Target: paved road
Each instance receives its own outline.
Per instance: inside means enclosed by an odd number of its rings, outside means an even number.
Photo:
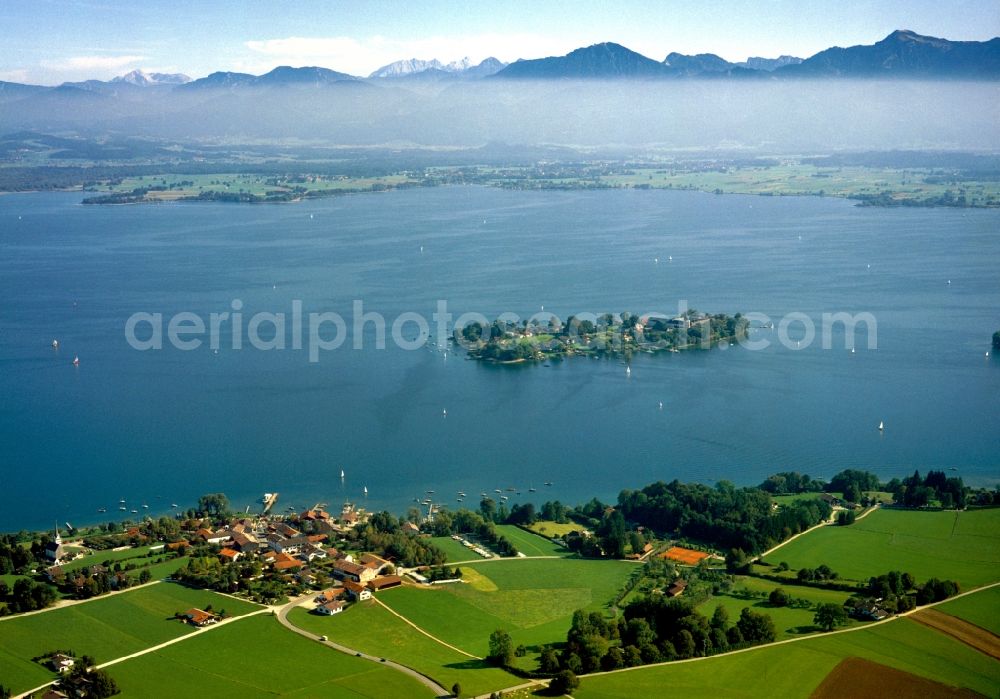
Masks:
[[[427,687],[438,697],[450,697],[451,693],[433,680],[414,669],[391,660],[366,654],[356,650],[331,641],[321,641],[319,636],[295,626],[287,618],[288,613],[293,609],[317,594],[312,593],[294,599],[282,607],[277,614],[278,621],[288,629],[302,636],[325,645],[340,652],[365,659],[394,669],[410,676],[417,680]]]

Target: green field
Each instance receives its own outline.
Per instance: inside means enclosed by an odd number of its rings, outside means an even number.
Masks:
[[[303,608],[294,609],[289,615],[289,620],[296,625],[315,634],[324,635],[351,648],[381,657],[385,657],[413,668],[434,679],[448,689],[457,681],[467,694],[484,694],[520,683],[516,677],[500,669],[487,665],[484,661],[474,660],[439,643],[418,632],[374,601],[352,605],[341,614],[331,617],[316,616]],[[379,594],[379,599],[384,601],[399,590]]]
[[[920,582],[932,577],[956,580],[964,590],[1000,580],[1000,541],[995,534],[1000,528],[1000,509],[962,511],[914,511],[879,509],[848,527],[822,527],[789,543],[766,558],[769,563],[787,562],[792,569],[827,564],[843,578],[860,581],[893,570],[912,573]]]
[[[119,183],[109,184],[98,187],[94,191],[123,193],[152,186],[168,186],[168,190],[148,192],[147,199],[154,201],[167,201],[184,197],[197,196],[204,192],[222,192],[233,193],[242,192],[262,196],[271,191],[289,190],[299,185],[313,192],[319,192],[368,189],[375,185],[392,186],[411,181],[408,176],[395,174],[377,177],[325,177],[306,182],[281,181],[277,184],[268,183],[274,177],[257,174],[173,174],[144,176],[123,178]]]
[[[352,699],[356,697],[429,697],[433,694],[417,681],[393,669],[335,651],[290,632],[267,614],[242,620],[149,654],[111,666],[108,670],[122,689],[121,697],[148,698],[197,696],[218,699],[248,699],[270,697],[308,698],[333,697]]]
[[[514,525],[497,525],[496,530],[514,544],[518,551],[526,556],[567,556],[572,555],[570,551],[555,544],[546,538],[526,531]]]
[[[196,606],[203,608],[211,603],[216,611],[225,609],[229,615],[241,615],[260,607],[208,591],[191,589],[169,583],[160,583],[74,605],[30,615],[0,619],[0,682],[17,690],[25,690],[52,679],[52,672],[29,659],[54,649],[67,649],[93,656],[99,663],[129,654],[190,632],[192,627],[172,619],[174,613]]]
[[[474,655],[483,656],[488,653],[488,635],[499,627],[508,630],[515,641],[533,649],[539,645],[564,641],[573,611],[579,608],[603,610],[636,566],[627,562],[575,559],[508,559],[461,566],[467,583],[441,586],[434,589],[403,587],[380,597],[383,602],[433,635]]]
[[[792,638],[819,631],[813,624],[814,608],[781,607],[775,607],[769,604],[767,599],[740,594],[744,592],[769,594],[773,589],[780,587],[793,597],[808,600],[814,604],[823,603],[831,603],[844,604],[850,593],[791,585],[781,585],[770,581],[752,577],[738,576],[731,593],[715,596],[699,605],[696,609],[709,618],[720,603],[728,611],[731,624],[737,620],[743,608],[748,607],[754,611],[768,614],[774,621],[778,635],[777,640]],[[859,624],[852,620],[849,625]]]
[[[1000,587],[994,587],[987,590],[946,602],[936,607],[937,610],[960,618],[990,631],[996,635],[1000,635]]]
[[[672,696],[738,698],[769,696],[806,699],[842,658],[855,656],[955,686],[966,687],[988,696],[995,696],[1000,682],[1000,663],[945,635],[904,618],[847,633],[813,637],[789,644],[765,647],[741,653],[582,678],[580,688],[574,691],[575,699],[630,699],[637,696],[661,696],[664,687],[669,687]]]
[[[449,537],[433,537],[429,540],[445,553],[448,562],[453,562],[477,559],[482,559],[479,555],[459,542],[454,540]]]
[[[559,523],[553,521],[539,520],[528,526],[531,530],[548,537],[561,537],[573,531],[579,531],[585,528],[581,525],[573,522]]]
[[[150,549],[149,545],[116,551],[108,550],[96,550],[90,555],[66,563],[61,566],[67,572],[98,564],[102,564],[128,561],[133,558],[138,560],[130,561],[141,565]]]

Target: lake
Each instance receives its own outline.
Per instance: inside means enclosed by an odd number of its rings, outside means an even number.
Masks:
[[[0,531],[118,518],[118,500],[150,514],[191,506],[202,493],[222,491],[241,509],[271,490],[282,493],[277,509],[351,502],[401,512],[431,489],[436,501],[455,507],[458,490],[476,508],[479,493],[512,487],[511,501],[607,499],[658,479],[756,484],[775,471],[794,470],[828,478],[843,467],[865,468],[887,478],[930,468],[955,469],[969,484],[986,485],[1000,481],[1000,357],[985,355],[1000,323],[1000,210],[860,208],[840,199],[757,197],[667,191],[517,192],[475,187],[444,187],[332,198],[291,205],[176,204],[108,207],[82,206],[80,192],[0,195]],[[390,320],[408,311],[430,318],[441,299],[452,313],[533,313],[674,312],[680,300],[708,312],[803,313],[818,323],[822,313],[871,312],[878,321],[877,350],[869,350],[862,332],[852,354],[838,330],[831,350],[804,342],[802,323],[792,324],[788,348],[777,342],[777,330],[753,331],[772,346],[756,352],[741,347],[633,357],[629,377],[621,360],[574,358],[545,365],[498,367],[465,360],[460,350],[376,348],[374,327],[367,325],[358,351],[348,342],[311,363],[305,350],[210,349],[137,351],[127,344],[123,325],[132,313],[227,312],[238,298],[246,318],[258,311],[290,313],[293,300],[301,300],[306,313],[336,311],[350,322],[355,299]]]

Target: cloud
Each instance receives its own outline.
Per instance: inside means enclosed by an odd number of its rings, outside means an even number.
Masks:
[[[358,75],[366,75],[384,65],[401,59],[418,58],[428,60],[434,58],[447,62],[467,57],[476,62],[492,55],[507,62],[517,59],[563,54],[579,46],[575,41],[555,37],[531,34],[490,34],[430,37],[417,40],[398,40],[376,35],[360,39],[349,37],[288,37],[246,41],[243,45],[252,52],[248,58],[235,61],[232,69],[253,72],[268,70],[280,64],[301,65],[318,65]]]
[[[25,69],[11,69],[13,70],[0,71],[0,81],[3,81],[19,83],[26,83],[29,79],[29,71]]]
[[[55,61],[42,61],[41,65],[46,68],[52,70],[72,72],[77,71],[103,71],[120,69],[129,66],[147,58],[141,55],[124,55],[112,56],[90,55],[88,56],[77,56]]]

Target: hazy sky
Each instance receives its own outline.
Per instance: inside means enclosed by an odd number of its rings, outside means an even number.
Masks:
[[[895,2],[852,0],[717,0],[592,2],[587,0],[526,0],[385,2],[353,0],[346,2],[204,2],[193,0],[118,2],[108,0],[3,0],[0,4],[0,80],[49,84],[89,78],[107,79],[133,69],[186,73],[196,78],[218,69],[262,73],[278,65],[318,65],[362,76],[385,64],[403,58],[454,60],[467,56],[477,61],[491,55],[506,61],[564,54],[576,47],[612,40],[660,61],[671,51],[686,53],[711,52],[730,60],[785,54],[807,57],[826,47],[873,43],[898,28],[956,40],[985,40],[1000,34],[1000,3],[996,0],[902,0]]]

